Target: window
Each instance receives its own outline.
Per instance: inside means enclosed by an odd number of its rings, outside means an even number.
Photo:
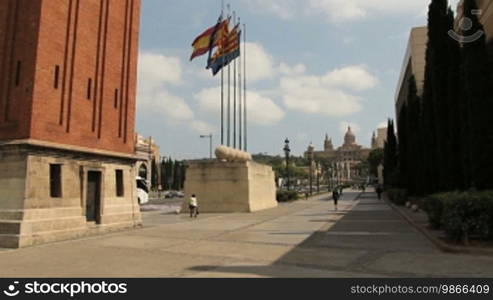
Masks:
[[[123,174],[123,170],[116,170],[115,174],[116,180],[116,193],[117,197],[123,197],[124,195],[124,189]]]
[[[119,90],[117,89],[115,89],[114,100],[114,107],[115,109],[118,108],[118,96]]]
[[[91,98],[92,84],[92,80],[90,77],[88,80],[87,95],[87,99],[90,100]]]
[[[54,88],[57,89],[58,89],[59,75],[59,65],[57,65],[55,66],[54,83]]]
[[[53,198],[60,198],[62,197],[62,193],[61,172],[61,165],[59,164],[50,164],[50,196]]]
[[[18,86],[19,86],[20,82],[21,64],[21,61],[17,61],[17,66],[15,80],[15,85]]]

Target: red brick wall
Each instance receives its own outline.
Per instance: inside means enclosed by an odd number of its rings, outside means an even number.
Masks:
[[[8,139],[25,138],[29,136],[29,131],[31,118],[32,96],[34,81],[35,61],[36,55],[37,25],[39,22],[39,12],[41,5],[41,0],[2,0],[0,3],[0,139]]]
[[[32,99],[32,120],[29,131],[29,137],[46,141],[120,152],[134,153],[134,132],[136,81],[140,0],[34,0],[42,3],[38,12],[40,17],[38,42],[30,47],[32,52],[37,49],[34,77],[35,81]],[[0,139],[12,139],[0,126]],[[55,66],[59,66],[57,88],[55,88]],[[0,4],[0,16],[4,12]],[[24,4],[24,10],[29,6]],[[20,135],[13,138],[25,137]]]

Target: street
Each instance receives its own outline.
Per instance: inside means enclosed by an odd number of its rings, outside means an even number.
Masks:
[[[0,250],[0,268],[2,277],[335,277],[493,277],[493,257],[449,254],[442,253],[420,233],[413,228],[385,203],[376,199],[376,194],[367,192],[358,198],[359,192],[346,191],[339,203],[339,211],[335,212],[327,195],[280,205],[276,208],[252,214],[202,214],[196,219],[190,219],[187,214],[165,214],[161,211],[143,212],[144,227],[141,229],[14,250]]]

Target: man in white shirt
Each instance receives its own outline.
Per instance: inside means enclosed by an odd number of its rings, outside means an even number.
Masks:
[[[189,200],[190,218],[194,217],[196,218],[198,214],[198,204],[197,199],[195,194],[192,194],[192,195]]]

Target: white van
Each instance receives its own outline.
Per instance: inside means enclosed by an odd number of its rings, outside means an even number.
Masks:
[[[143,204],[147,203],[149,200],[149,189],[147,183],[147,182],[144,178],[140,177],[136,177],[137,193],[138,202],[140,205]]]

